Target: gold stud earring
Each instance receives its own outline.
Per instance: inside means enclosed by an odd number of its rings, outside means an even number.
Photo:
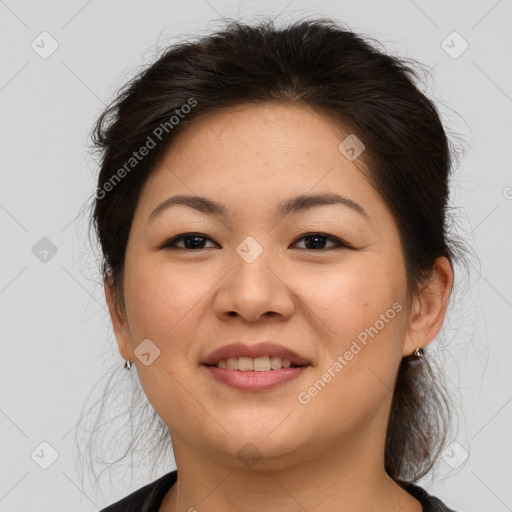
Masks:
[[[424,351],[422,347],[417,347],[413,352],[411,355],[405,357],[406,360],[410,362],[418,361],[424,357]]]

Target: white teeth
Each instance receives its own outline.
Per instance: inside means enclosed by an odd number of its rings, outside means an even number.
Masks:
[[[248,357],[230,358],[226,360],[220,360],[216,366],[220,368],[225,368],[229,370],[252,371],[261,371],[278,370],[282,368],[291,368],[291,361],[287,359],[283,359],[276,356],[262,356],[264,357],[252,358]]]
[[[280,369],[282,366],[282,360],[280,357],[274,356],[270,358],[271,369]]]
[[[269,356],[265,356],[263,357],[255,358],[253,361],[253,367],[254,371],[269,371],[271,368],[270,360]]]
[[[254,361],[252,358],[246,357],[239,357],[238,360],[238,370],[245,371],[250,371],[254,370]]]
[[[238,359],[236,358],[229,358],[226,363],[227,363],[227,369],[232,370],[238,370]]]

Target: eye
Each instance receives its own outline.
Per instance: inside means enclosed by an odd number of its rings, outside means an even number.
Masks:
[[[322,233],[310,233],[302,236],[293,243],[296,244],[301,240],[306,240],[306,246],[302,248],[308,250],[326,250],[338,248],[352,248],[349,244],[336,237]],[[188,233],[179,235],[170,239],[162,244],[160,249],[167,249],[201,250],[207,248],[204,244],[208,241],[213,242],[210,238],[205,235],[197,233]],[[326,242],[332,242],[331,247],[325,247]]]
[[[295,245],[299,240],[309,240],[309,242],[306,242],[306,247],[303,249],[310,250],[318,250],[340,248],[351,248],[351,246],[339,238],[322,233],[310,233],[304,235],[295,242],[294,241]],[[324,247],[325,243],[331,241],[335,246],[328,247]]]
[[[173,248],[189,250],[205,249],[204,244],[206,240],[211,240],[210,238],[204,235],[196,233],[190,233],[186,234],[179,235],[170,239],[162,244],[160,248]],[[178,245],[178,242],[182,242],[183,240],[183,245]]]

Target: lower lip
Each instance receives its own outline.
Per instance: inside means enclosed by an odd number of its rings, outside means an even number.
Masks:
[[[230,370],[213,366],[204,366],[215,379],[233,388],[246,391],[264,391],[275,387],[283,383],[296,378],[301,375],[308,366],[303,366],[292,368],[283,368],[278,370],[260,371],[248,371]]]

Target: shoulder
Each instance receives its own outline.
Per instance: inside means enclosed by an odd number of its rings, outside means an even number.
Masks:
[[[157,512],[158,509],[165,495],[170,488],[177,480],[177,471],[175,470],[162,476],[156,480],[142,487],[118,501],[106,507],[98,512]]]
[[[406,491],[417,499],[421,504],[423,508],[423,512],[457,512],[452,509],[447,507],[442,501],[435,497],[431,495],[423,488],[417,485],[410,482],[404,481],[397,481],[398,484],[403,487]]]

